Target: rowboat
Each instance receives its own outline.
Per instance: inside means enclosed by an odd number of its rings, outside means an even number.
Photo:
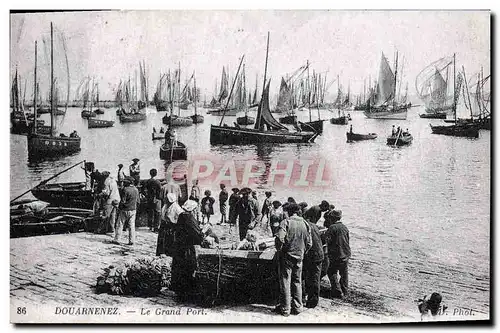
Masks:
[[[160,147],[160,151],[159,153],[160,159],[169,161],[180,160],[186,160],[187,158],[187,147],[182,142],[178,141],[176,141],[174,145],[168,144],[170,143],[165,143]]]
[[[377,138],[377,134],[375,133],[361,134],[350,132],[346,132],[347,140],[347,142],[359,141],[368,140],[372,140]]]
[[[119,115],[120,122],[139,122],[144,120],[147,118],[146,114],[142,113],[123,113]]]
[[[83,118],[87,118],[96,117],[96,113],[92,111],[87,110],[83,110],[81,113],[81,117]]]
[[[345,116],[340,116],[342,117],[335,118],[331,118],[330,121],[331,124],[343,125],[347,125],[348,123],[348,118]]]
[[[399,135],[395,134],[388,137],[387,138],[387,145],[397,146],[401,146],[408,145],[412,143],[413,139],[412,135],[408,133],[404,133]]]
[[[88,121],[88,128],[102,128],[111,127],[114,125],[114,121],[104,120],[97,119],[93,119],[89,118]]]
[[[103,114],[106,112],[104,110],[97,108],[99,109],[95,109],[94,112],[97,114]]]
[[[315,120],[317,121],[303,122],[299,122],[302,131],[311,132],[323,133],[323,121],[325,120]]]
[[[204,118],[203,116],[198,114],[195,114],[190,117],[192,119],[193,123],[193,124],[202,123],[204,122]]]
[[[176,127],[190,126],[193,124],[193,120],[189,117],[182,117],[175,115],[169,116],[171,115],[165,115],[162,119],[163,124],[164,124]]]

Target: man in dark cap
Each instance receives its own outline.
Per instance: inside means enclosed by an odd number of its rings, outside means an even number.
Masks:
[[[233,192],[230,196],[228,201],[229,207],[229,217],[228,221],[230,225],[229,233],[231,234],[232,230],[232,226],[235,226],[237,221],[237,217],[238,217],[236,208],[237,204],[240,199],[239,190],[238,188],[232,188],[232,192]]]
[[[162,207],[160,198],[161,190],[161,184],[159,180],[155,179],[157,175],[157,169],[151,169],[150,174],[151,178],[146,181],[144,185],[144,189],[145,195],[147,202],[148,226],[150,230],[155,232],[159,229],[161,210]]]
[[[138,163],[140,160],[138,158],[134,158],[132,161],[134,162],[129,166],[130,178],[131,176],[134,180],[134,185],[136,186],[139,184],[140,180],[140,166]]]
[[[139,193],[137,188],[133,185],[134,179],[129,176],[124,179],[123,183],[124,187],[119,206],[120,211],[117,223],[115,227],[115,238],[113,242],[116,244],[120,244],[120,240],[123,229],[124,224],[128,225],[129,231],[129,245],[133,245],[135,241],[135,226],[136,212],[139,201]]]
[[[327,273],[329,278],[332,290],[332,296],[336,298],[342,298],[348,295],[348,262],[351,255],[351,251],[349,243],[349,229],[340,221],[342,217],[342,210],[333,210],[328,213],[325,222],[329,227],[325,234],[325,240],[327,245],[329,265]],[[340,276],[340,281],[337,277],[337,271]]]
[[[225,184],[221,183],[220,186],[221,192],[220,190],[219,197],[219,206],[221,215],[221,219],[219,223],[219,224],[226,223],[227,221],[227,203],[229,196],[228,192],[227,192]]]
[[[244,188],[239,192],[242,196],[240,200],[236,203],[236,213],[238,217],[239,221],[239,230],[240,240],[245,239],[248,229],[252,229],[259,220],[260,214],[258,207],[254,199],[249,198],[252,191],[250,188]]]
[[[298,215],[300,208],[295,202],[288,205],[288,211],[289,217],[281,222],[276,238],[276,248],[278,252],[278,266],[279,270],[280,294],[279,305],[274,310],[284,316],[288,316],[290,313],[294,314],[298,314],[303,310],[302,299],[302,269],[304,254],[312,247],[312,242],[309,227],[305,220]]]
[[[304,218],[310,222],[315,224],[318,222],[322,215],[322,213],[327,211],[330,209],[330,205],[327,201],[323,200],[320,204],[321,205],[317,205],[310,207],[308,210],[307,209],[303,215]]]

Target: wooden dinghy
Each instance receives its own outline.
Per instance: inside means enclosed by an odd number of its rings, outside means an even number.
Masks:
[[[420,118],[433,119],[446,119],[447,115],[446,113],[426,113],[424,114],[419,114]]]
[[[408,145],[412,143],[413,139],[412,135],[409,133],[404,133],[400,135],[392,135],[388,137],[387,138],[387,145],[397,146],[401,146]]]
[[[187,160],[187,149],[186,145],[179,141],[176,141],[175,145],[171,146],[173,145],[165,143],[160,147],[160,151],[159,153],[160,159],[169,161],[180,160]]]
[[[83,110],[81,113],[81,117],[83,118],[87,118],[96,117],[96,113],[92,111],[87,110]]]
[[[142,113],[123,113],[119,115],[120,122],[139,122],[144,120],[147,118],[146,114]]]
[[[171,115],[165,115],[162,119],[163,124],[168,125],[175,127],[191,126],[193,124],[193,120],[189,117],[182,117],[175,115],[169,116]]]
[[[366,140],[372,140],[377,138],[377,134],[375,133],[361,134],[350,132],[346,132],[347,140],[347,142],[361,141]]]
[[[93,119],[89,118],[88,121],[88,128],[100,128],[113,127],[114,123],[114,121],[104,120],[97,119]]]
[[[24,209],[18,205],[11,206],[10,231],[10,237],[13,238],[65,233],[84,231],[96,232],[101,221],[101,217],[94,214],[92,210],[55,207],[48,207],[38,212],[32,212],[29,208]]]

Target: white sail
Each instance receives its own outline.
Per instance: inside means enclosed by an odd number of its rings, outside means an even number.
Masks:
[[[379,106],[385,104],[391,100],[394,96],[395,81],[395,77],[393,72],[386,58],[382,52],[381,64],[380,66],[379,77],[377,87],[377,99],[374,105]]]

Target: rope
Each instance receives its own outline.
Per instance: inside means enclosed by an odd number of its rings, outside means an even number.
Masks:
[[[216,286],[216,294],[215,298],[213,302],[218,299],[219,295],[220,287],[220,279],[222,267],[222,249],[218,248],[217,251],[217,252],[219,259],[219,263],[217,279]]]

